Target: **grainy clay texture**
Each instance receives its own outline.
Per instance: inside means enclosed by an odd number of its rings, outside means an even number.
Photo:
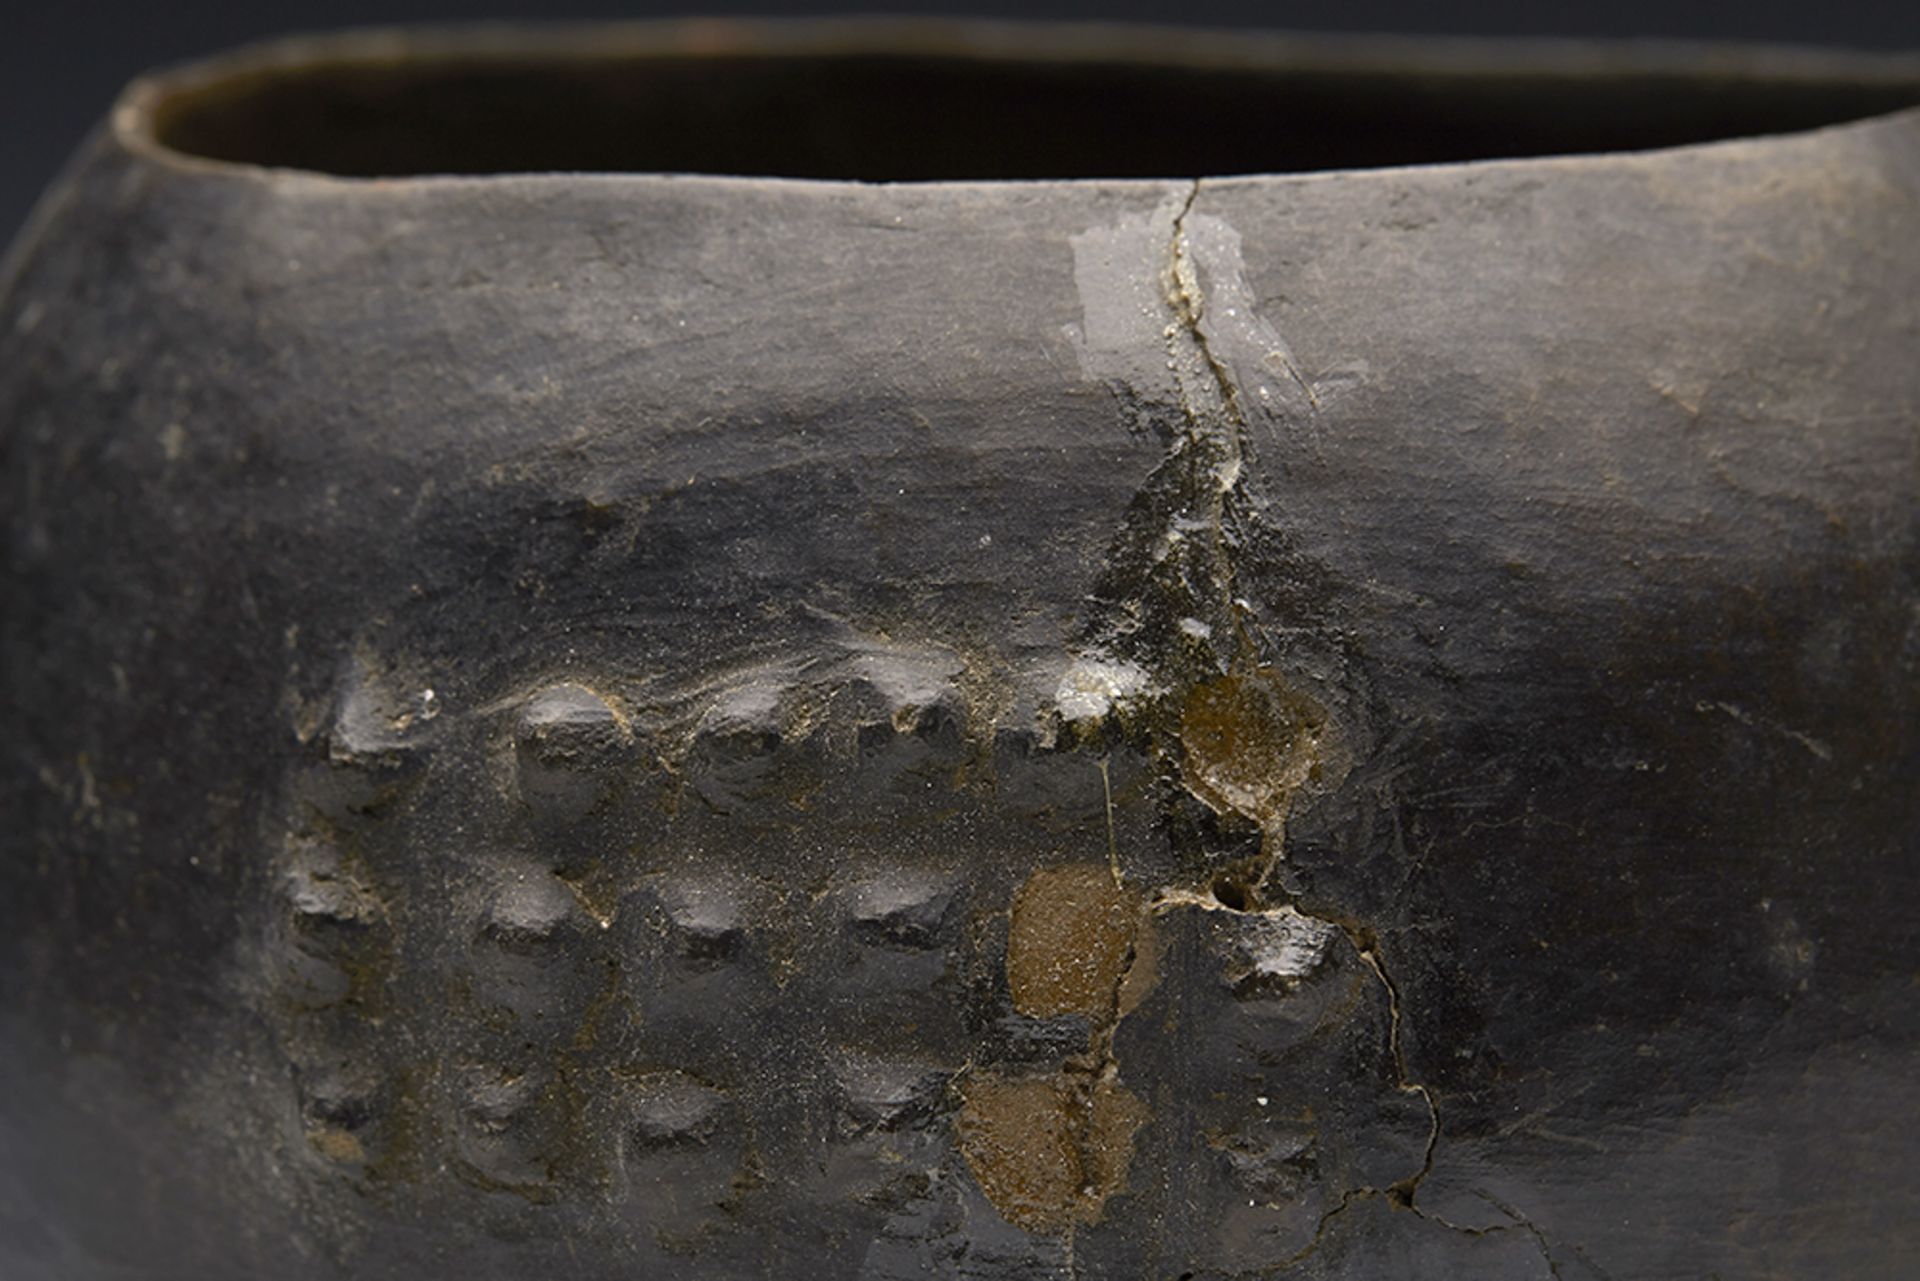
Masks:
[[[0,1278],[44,1279],[1035,1278],[1905,1278],[1920,1253],[1920,936],[1920,114],[1920,66],[1838,56],[1503,53],[985,28],[960,57],[948,27],[703,25],[583,35],[370,37],[282,51],[281,65],[360,60],[318,89],[214,66],[137,87],[45,203],[0,282],[0,691]],[[438,57],[468,67],[446,83],[394,89],[397,64]],[[561,121],[550,157],[522,154],[543,110]],[[489,111],[525,74],[530,116]]]

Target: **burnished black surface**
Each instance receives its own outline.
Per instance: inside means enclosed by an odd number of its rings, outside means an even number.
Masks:
[[[0,869],[0,1269],[9,1277],[1902,1277],[1916,1239],[1916,851],[1920,803],[1920,116],[1655,152],[1244,178],[893,185],[619,174],[354,180],[178,156],[144,134],[150,87],[94,142],[12,258],[0,328],[6,510],[4,856]],[[1749,57],[1727,83],[1798,81],[1819,125],[1920,98],[1911,66]],[[1338,100],[1234,125],[1253,171],[1266,130],[1339,137]],[[1310,62],[1337,87],[1341,54],[1272,44],[1255,55]],[[1563,88],[1596,70],[1577,59],[1528,74]],[[1139,171],[1190,172],[1164,140]],[[1379,66],[1351,84],[1378,113]]]

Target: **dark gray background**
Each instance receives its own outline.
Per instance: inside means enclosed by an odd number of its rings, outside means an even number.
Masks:
[[[287,31],[404,22],[523,17],[640,18],[690,13],[915,12],[1045,18],[1175,22],[1194,25],[1392,32],[1733,39],[1891,49],[1920,48],[1920,0],[1838,3],[1828,0],[1715,0],[1703,4],[1657,0],[1585,5],[1523,0],[1298,0],[1294,3],[1260,3],[1255,0],[1109,0],[1108,4],[1066,0],[848,0],[814,5],[727,0],[688,4],[645,0],[578,0],[552,10],[522,0],[72,0],[0,0],[0,240],[10,239],[38,193],[127,79],[147,67],[210,52],[241,41]]]

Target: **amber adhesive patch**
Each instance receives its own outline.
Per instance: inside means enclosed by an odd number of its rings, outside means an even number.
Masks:
[[[1014,1007],[1020,1014],[1040,1018],[1079,1014],[1097,1023],[1114,1017],[1119,989],[1127,973],[1137,933],[1143,924],[1140,896],[1116,883],[1106,864],[1076,864],[1036,871],[1014,894],[1007,951],[1007,977]]]
[[[1121,1084],[1112,1049],[1115,1024],[1138,1005],[1153,985],[1157,958],[1150,915],[1143,896],[1119,882],[1108,864],[1087,863],[1039,869],[1014,894],[1005,967],[1012,1001],[1019,1014],[1035,1018],[1082,1016],[1089,1022],[1089,1054],[1074,1056],[1051,1073],[1016,1077],[980,1073],[967,1079],[957,1125],[960,1149],[984,1194],[1008,1222],[1031,1231],[1059,1231],[1098,1221],[1107,1199],[1125,1187],[1135,1131],[1148,1119],[1144,1104]]]
[[[1124,1187],[1136,1129],[1147,1119],[1146,1108],[1134,1094],[1104,1076],[1098,1079],[1064,1069],[1049,1076],[1021,1079],[978,1076],[967,1082],[958,1127],[961,1150],[986,1197],[1007,1221],[1030,1231],[1056,1231],[1097,1221],[1108,1198]]]
[[[1191,792],[1218,812],[1236,812],[1272,830],[1283,823],[1295,792],[1317,774],[1327,716],[1318,703],[1289,684],[1276,669],[1262,668],[1242,674],[1225,676],[1194,688],[1186,697],[1182,711],[1180,735],[1184,750],[1183,773]]]

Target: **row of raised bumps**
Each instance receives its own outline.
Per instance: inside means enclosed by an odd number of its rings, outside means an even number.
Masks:
[[[305,789],[333,839],[307,834],[290,844],[281,915],[283,1040],[295,1062],[310,1143],[336,1167],[377,1174],[428,1165],[431,1144],[472,1184],[554,1196],[571,1175],[682,1189],[642,1217],[659,1232],[692,1232],[730,1193],[705,1175],[745,1160],[765,1098],[803,1094],[827,1105],[824,1140],[857,1147],[876,1188],[901,1176],[898,1142],[945,1145],[954,1104],[953,1081],[986,1041],[985,1061],[1048,1063],[1085,1045],[1084,1022],[1012,1014],[999,956],[1011,887],[1042,862],[1106,852],[1111,783],[1096,760],[1001,731],[987,787],[963,731],[963,705],[951,683],[936,679],[873,681],[862,674],[831,690],[756,675],[707,700],[670,764],[613,699],[570,680],[515,701],[507,724],[444,756],[490,757],[494,770],[429,771],[422,742],[376,739],[361,751],[339,730],[326,786]],[[1242,999],[1294,999],[1295,981],[1263,973],[1265,921],[1225,934],[1222,979]],[[1302,1142],[1284,1137],[1222,1147],[1236,1183],[1269,1198],[1279,1171],[1297,1181]],[[814,1043],[758,1043],[758,1029],[777,1002],[811,1012]],[[987,819],[1004,820],[1019,844],[999,885],[977,874],[996,844]],[[427,867],[450,822],[487,834]],[[891,813],[839,805],[838,790],[905,801]],[[1302,1039],[1333,1000],[1324,989],[1300,1005]]]
[[[397,797],[427,774],[425,736],[367,729],[393,722],[357,670],[342,697],[322,782],[298,789],[315,822],[300,822],[283,860],[274,944],[283,1039],[294,1061],[309,1141],[330,1160],[357,1169],[376,1169],[395,1129],[418,1143],[421,1118],[387,1126],[394,1108],[420,1109],[420,1066],[396,1062],[401,1048],[451,1051],[450,1069],[435,1073],[456,1158],[479,1183],[525,1188],[553,1181],[570,1105],[556,1098],[555,1066],[606,1012],[603,987],[611,985],[629,1044],[634,1029],[698,1062],[696,1071],[654,1063],[644,1050],[618,1084],[630,1115],[617,1144],[626,1161],[650,1159],[679,1145],[707,1143],[741,1121],[726,1089],[752,1067],[726,1030],[791,987],[757,925],[785,904],[763,882],[702,868],[642,871],[589,888],[578,875],[604,868],[628,835],[607,828],[626,801],[664,827],[681,808],[730,821],[817,799],[825,737],[817,723],[794,727],[794,704],[814,693],[758,676],[712,698],[682,755],[683,794],[665,795],[657,762],[610,699],[576,681],[557,682],[520,701],[510,724],[510,782],[527,852],[470,854],[443,904],[418,905],[419,866],[389,847],[417,831]],[[848,984],[848,997],[919,1004],[953,967],[962,901],[953,875],[906,866],[879,871],[823,895],[849,948],[883,954]],[[870,712],[851,727],[857,769],[884,768],[910,794],[946,781],[965,755],[956,693],[897,669],[838,692]],[[829,1069],[850,1131],[889,1127],[925,1103],[928,1065],[847,1051]],[[427,1015],[402,1008],[424,957],[455,981]],[[444,934],[442,949],[420,945],[421,927]]]

